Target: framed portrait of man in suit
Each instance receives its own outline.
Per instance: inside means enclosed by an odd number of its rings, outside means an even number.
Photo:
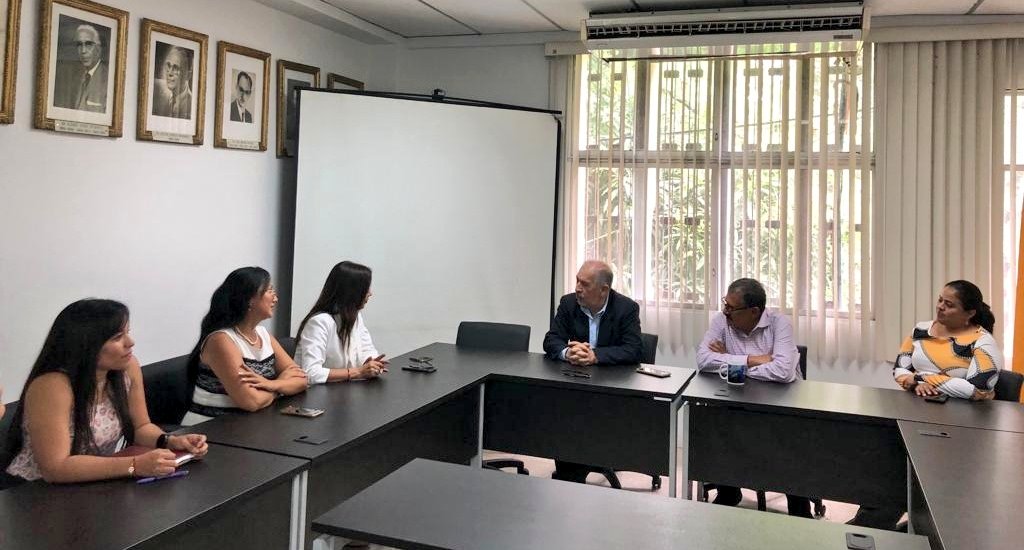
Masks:
[[[267,147],[268,109],[269,102],[270,54],[247,47],[222,41],[218,43],[218,66],[217,70],[214,147],[265,151]]]
[[[20,27],[20,0],[0,0],[0,124],[9,124],[14,122],[14,105],[19,31]]]
[[[297,110],[298,94],[297,87],[319,87],[320,68],[289,61],[278,60],[277,65],[277,135],[277,157],[295,156],[298,128],[298,114]]]
[[[35,124],[37,128],[120,138],[122,133],[127,24],[128,12],[86,0],[42,0],[40,23],[40,51],[37,64],[37,79],[35,103]]]
[[[137,140],[151,140],[198,145],[203,143],[204,128],[206,68],[208,40],[207,35],[148,19],[143,19],[140,47],[137,129]]]

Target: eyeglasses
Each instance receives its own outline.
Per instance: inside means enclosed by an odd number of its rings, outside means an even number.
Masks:
[[[173,72],[180,73],[181,71],[181,66],[176,64],[173,64],[169,62],[168,62],[166,63],[165,64],[165,70],[168,72]]]
[[[575,368],[567,366],[563,366],[561,369],[561,374],[571,377],[576,377],[589,379],[593,375],[587,370],[582,370]]]
[[[734,307],[730,304],[723,298],[721,302],[722,306],[722,311],[724,315],[728,316],[735,312],[750,309],[756,306]]]
[[[433,358],[424,356],[425,357],[410,357],[409,360],[410,362],[426,366],[433,366],[432,364]]]

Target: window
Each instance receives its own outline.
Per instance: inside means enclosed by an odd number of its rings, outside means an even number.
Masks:
[[[662,51],[644,59],[621,59],[616,52],[595,52],[580,59],[579,112],[573,188],[576,212],[571,261],[600,257],[614,266],[617,289],[648,305],[686,309],[715,309],[729,281],[744,276],[760,279],[768,291],[770,305],[806,315],[848,316],[865,310],[869,301],[863,286],[870,279],[868,220],[870,213],[870,134],[865,127],[865,74],[871,76],[860,43],[815,45],[798,50],[793,46],[737,47],[726,53],[703,51]]]

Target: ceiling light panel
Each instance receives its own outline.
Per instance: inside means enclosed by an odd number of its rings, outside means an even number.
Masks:
[[[561,30],[522,0],[488,0],[484,2],[477,0],[424,0],[429,4],[441,11],[484,34],[538,32],[547,32]]]
[[[326,2],[362,19],[405,37],[418,37],[475,34],[473,30],[417,0],[325,0]]]

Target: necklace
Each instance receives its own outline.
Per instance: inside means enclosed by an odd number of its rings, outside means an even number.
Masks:
[[[239,330],[237,327],[233,327],[233,330],[247,342],[250,346],[254,347],[258,347],[260,340],[259,334],[257,332],[255,338],[251,339],[245,334]]]

